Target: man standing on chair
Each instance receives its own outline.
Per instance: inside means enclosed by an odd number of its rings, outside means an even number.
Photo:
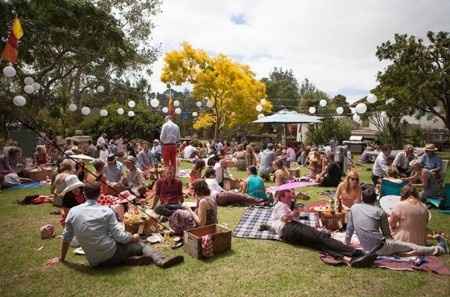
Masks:
[[[177,124],[173,123],[173,114],[166,116],[166,121],[163,125],[161,130],[160,139],[162,146],[162,156],[166,167],[171,167],[176,168],[177,143],[180,141],[180,130]]]

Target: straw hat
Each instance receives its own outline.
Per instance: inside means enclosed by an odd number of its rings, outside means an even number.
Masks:
[[[427,151],[436,151],[438,150],[434,144],[426,144],[424,150]]]
[[[65,177],[64,182],[66,185],[66,186],[62,192],[61,195],[63,196],[67,193],[77,188],[84,187],[84,183],[80,181],[76,175],[69,175]]]

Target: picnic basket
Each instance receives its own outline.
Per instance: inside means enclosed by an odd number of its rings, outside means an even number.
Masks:
[[[212,235],[213,249],[214,255],[220,254],[225,252],[231,249],[231,231],[223,226],[215,224],[191,229],[184,231],[184,251],[191,256],[195,258],[200,259],[204,258],[202,254],[202,236],[208,235]]]
[[[319,217],[323,226],[327,229],[331,231],[334,231],[342,229],[345,224],[345,213],[341,212],[321,211],[323,212],[319,212]]]

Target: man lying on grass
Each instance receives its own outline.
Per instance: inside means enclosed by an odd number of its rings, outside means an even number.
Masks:
[[[84,204],[74,207],[70,210],[66,219],[61,250],[61,257],[49,260],[49,264],[54,264],[65,261],[66,255],[71,241],[75,235],[85,253],[90,266],[97,267],[107,267],[121,265],[144,265],[154,263],[159,267],[166,268],[177,264],[183,261],[183,256],[178,256],[167,258],[141,241],[138,234],[131,234],[123,230],[116,218],[115,214],[111,208],[99,205],[96,201],[100,194],[100,187],[98,183],[86,185],[84,189],[87,200]]]
[[[269,225],[262,225],[261,229],[270,229],[277,233],[283,241],[295,245],[304,246],[316,250],[327,253],[337,258],[344,260],[353,267],[366,267],[371,266],[376,257],[374,250],[367,253],[344,244],[339,241],[332,238],[329,233],[319,231],[312,227],[302,223],[297,220],[298,216],[298,210],[291,211],[290,206],[293,202],[285,195],[280,197],[279,200],[274,206],[271,217],[269,221]]]

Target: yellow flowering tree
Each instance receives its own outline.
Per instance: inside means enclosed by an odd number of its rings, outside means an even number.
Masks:
[[[222,54],[212,57],[202,50],[193,48],[190,44],[185,42],[181,45],[181,49],[168,52],[165,56],[161,79],[165,83],[180,85],[184,83],[190,83],[193,88],[193,99],[198,100],[207,100],[209,108],[202,111],[194,124],[195,129],[207,128],[214,126],[214,137],[217,138],[223,128],[232,128],[239,124],[246,124],[256,119],[259,112],[255,108],[259,103],[265,112],[269,112],[272,107],[269,100],[260,100],[266,97],[265,85],[255,78],[254,74],[247,65],[237,63],[228,57]]]

